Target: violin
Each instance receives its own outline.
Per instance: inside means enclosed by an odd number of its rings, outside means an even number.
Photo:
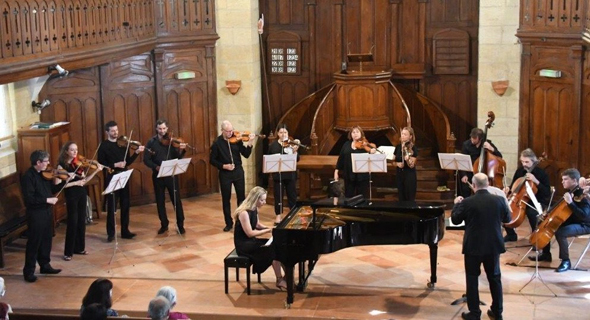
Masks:
[[[46,169],[42,171],[42,175],[44,179],[48,180],[52,180],[56,178],[63,180],[67,180],[69,178],[70,174],[67,170],[63,169],[55,169],[48,165]]]
[[[309,150],[310,148],[309,146],[302,144],[301,144],[299,139],[294,139],[291,137],[289,137],[288,140],[282,141],[281,143],[283,147],[288,147],[294,145],[304,149]]]
[[[98,169],[98,165],[100,165],[107,170],[107,171],[110,175],[113,171],[113,169],[100,164],[98,161],[94,160],[89,160],[83,156],[79,155],[72,162],[73,165],[78,167],[80,168],[84,168],[94,170]]]
[[[158,137],[161,144],[165,146],[169,146],[171,145],[175,148],[179,148],[181,144],[185,144],[186,146],[187,147],[193,150],[196,150],[196,148],[192,146],[185,142],[183,138],[177,137],[172,138],[170,135],[166,134],[162,137]]]
[[[486,174],[490,180],[488,185],[497,187],[502,189],[504,187],[503,182],[504,173],[506,172],[506,162],[502,158],[495,155],[490,151],[486,149],[483,145],[487,140],[487,134],[488,130],[492,125],[495,119],[495,115],[493,111],[488,111],[488,118],[485,125],[484,135],[480,142],[482,145],[480,155],[473,165],[473,172],[477,173],[481,172]]]
[[[364,138],[362,140],[354,141],[353,144],[355,149],[363,149],[367,152],[370,153],[372,149],[376,149],[376,145],[373,143],[368,142],[368,140]]]
[[[244,142],[248,142],[250,140],[249,135],[250,137],[250,132],[248,131],[241,132],[237,131],[233,131],[233,136],[228,139],[231,144],[234,144],[240,141]],[[256,136],[263,139],[267,136],[263,134],[256,134]]]
[[[138,148],[142,146],[141,142],[131,140],[131,142],[127,137],[127,136],[122,135],[117,138],[117,145],[120,147],[126,148],[129,144],[129,149],[136,151]],[[153,155],[156,152],[148,148],[143,149]]]

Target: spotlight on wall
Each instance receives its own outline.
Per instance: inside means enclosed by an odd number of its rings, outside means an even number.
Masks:
[[[32,101],[32,106],[34,111],[35,111],[39,114],[41,114],[41,110],[47,107],[51,104],[50,100],[46,99],[41,102]]]
[[[53,71],[57,71],[57,76],[62,77],[67,76],[69,73],[69,71],[62,68],[59,64],[55,64],[48,67],[49,73],[50,73]]]

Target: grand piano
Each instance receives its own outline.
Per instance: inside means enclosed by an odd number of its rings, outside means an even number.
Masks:
[[[277,260],[281,261],[285,268],[287,287],[286,307],[290,307],[294,299],[294,274],[295,264],[299,267],[299,279],[296,288],[299,292],[303,292],[313,269],[321,254],[326,254],[350,247],[367,245],[406,244],[428,244],[430,251],[431,278],[427,284],[429,288],[433,288],[437,280],[436,272],[438,243],[443,238],[445,229],[444,216],[444,205],[432,203],[412,202],[375,201],[369,204],[365,199],[321,199],[308,205],[297,205],[273,231],[273,240],[277,248]]]

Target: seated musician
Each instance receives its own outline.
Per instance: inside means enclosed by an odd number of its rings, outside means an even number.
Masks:
[[[569,244],[566,238],[586,234],[590,234],[590,201],[584,196],[583,191],[578,184],[581,175],[577,169],[571,168],[565,170],[562,174],[562,184],[566,192],[563,197],[564,200],[568,205],[572,212],[571,216],[556,230],[555,237],[559,246],[559,256],[561,263],[555,272],[564,272],[571,269],[571,263],[569,257]]]
[[[334,179],[336,182],[339,178],[339,174],[342,174],[345,184],[345,197],[349,198],[359,194],[363,194],[365,198],[369,199],[369,173],[354,173],[353,168],[351,154],[356,153],[366,153],[365,148],[358,148],[363,145],[363,141],[366,141],[363,130],[358,126],[354,126],[349,132],[348,137],[350,141],[345,142],[340,152],[334,173]],[[373,148],[369,150],[372,155],[377,151]]]
[[[502,157],[502,155],[497,148],[489,139],[482,143],[484,137],[484,133],[482,129],[478,128],[472,128],[470,135],[470,139],[463,142],[462,147],[461,153],[471,156],[470,157],[473,164],[480,155],[482,148],[489,150],[494,156]],[[465,171],[459,171],[460,182],[461,181],[459,189],[459,195],[466,197],[471,196],[471,189],[467,183],[472,179],[474,173]]]
[[[528,148],[520,152],[520,162],[522,166],[515,171],[510,187],[506,186],[503,191],[508,195],[513,188],[515,183],[518,179],[524,177],[530,183],[534,183],[537,188],[536,198],[543,208],[547,208],[550,200],[550,183],[549,178],[545,171],[537,166],[539,161],[532,149]],[[532,200],[529,200],[525,210],[525,213],[528,219],[532,231],[536,230],[538,221],[537,216],[542,213],[536,211]],[[513,228],[505,228],[506,232],[504,242],[517,241],[517,234]],[[538,261],[546,261],[551,262],[552,259],[549,246],[548,245],[538,257]],[[537,258],[533,256],[529,259],[534,260]],[[513,212],[513,219],[517,212]],[[524,185],[522,188],[526,188]]]
[[[267,192],[264,188],[256,186],[252,189],[246,198],[235,211],[235,217],[234,242],[236,250],[239,255],[249,257],[253,263],[253,273],[263,273],[271,264],[276,277],[276,286],[281,290],[287,288],[286,280],[283,277],[281,271],[281,262],[274,260],[275,254],[275,245],[263,246],[268,240],[255,237],[271,232],[272,229],[260,223],[258,216],[258,209],[262,207],[266,202]]]

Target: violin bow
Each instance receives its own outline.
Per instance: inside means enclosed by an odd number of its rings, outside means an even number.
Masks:
[[[167,152],[166,160],[169,160],[170,153],[173,139],[173,134],[171,131],[169,135],[170,139]]]
[[[93,161],[94,161],[97,156],[97,153],[102,142],[103,141],[101,141],[96,149],[94,154],[90,161],[89,162],[89,163]],[[90,169],[90,166],[87,166],[89,167],[85,170],[84,174],[86,177]],[[98,168],[97,169],[98,171]]]
[[[67,178],[65,183],[59,191],[55,196],[55,197],[59,197],[59,196],[61,193],[65,188],[70,181],[76,176],[76,172],[80,167],[82,165],[81,161],[76,168],[75,167],[74,173]]]
[[[127,145],[125,153],[123,160],[124,161],[126,162],[126,160],[128,153],[130,145],[131,139],[131,137],[133,133],[133,128],[130,132],[130,134],[127,141]]]

